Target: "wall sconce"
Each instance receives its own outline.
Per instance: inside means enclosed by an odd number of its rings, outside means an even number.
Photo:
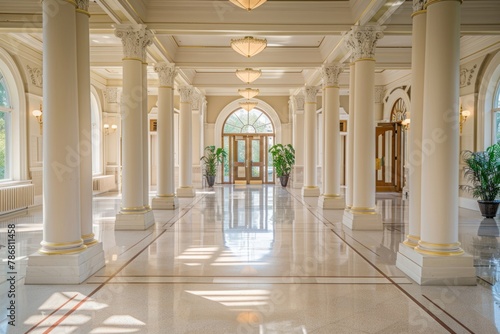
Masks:
[[[115,132],[117,129],[117,125],[115,124],[110,125],[106,123],[106,124],[103,125],[104,131],[106,136],[107,135],[108,135]]]
[[[42,106],[40,103],[40,109],[36,109],[32,111],[32,115],[36,118],[39,124],[40,128],[40,133],[42,133],[43,123],[43,117]]]
[[[462,133],[463,125],[466,121],[469,116],[470,116],[471,112],[468,110],[464,110],[462,109],[462,105],[460,105],[460,114],[459,118],[460,130],[460,134]]]
[[[410,126],[410,121],[412,121],[408,118],[404,119],[401,123],[402,127],[403,125],[404,130],[409,130]]]

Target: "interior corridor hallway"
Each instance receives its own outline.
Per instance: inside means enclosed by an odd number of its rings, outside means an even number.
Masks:
[[[0,244],[5,245],[8,224],[15,224],[18,277],[16,288],[16,327],[8,326],[7,310],[8,298],[6,247],[1,249],[2,261],[0,301],[1,333],[186,333],[221,334],[390,333],[497,333],[500,328],[499,288],[497,266],[500,253],[498,220],[484,220],[475,212],[460,209],[460,238],[465,250],[475,256],[478,285],[473,287],[442,286],[438,287],[418,286],[395,267],[398,245],[404,238],[408,207],[398,194],[378,194],[377,206],[384,220],[384,231],[350,231],[342,226],[342,211],[318,209],[316,201],[303,200],[298,190],[269,185],[227,186],[198,190],[196,198],[180,198],[180,209],[155,211],[155,226],[143,231],[114,231],[114,220],[121,200],[115,193],[94,197],[94,234],[103,243],[107,265],[81,285],[24,285],[27,256],[37,250],[42,237],[41,207],[0,219]]]

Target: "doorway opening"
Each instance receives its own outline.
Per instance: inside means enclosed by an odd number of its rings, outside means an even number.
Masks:
[[[234,184],[263,184],[275,182],[271,157],[268,151],[271,146],[275,144],[275,136],[273,123],[267,115],[260,110],[254,108],[248,112],[243,109],[237,110],[228,116],[224,124],[222,138],[222,144],[224,149],[228,154],[227,158],[223,160],[223,183]]]

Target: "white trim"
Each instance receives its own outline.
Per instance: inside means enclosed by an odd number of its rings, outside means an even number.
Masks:
[[[411,113],[411,103],[407,91],[401,88],[397,88],[391,92],[388,98],[386,103],[384,103],[383,120],[386,121],[390,122],[391,120],[391,113],[395,102],[400,98],[402,99],[407,109],[407,117],[410,117]]]
[[[478,211],[479,213],[479,207],[476,199],[467,198],[463,197],[459,197],[459,207],[471,210]]]
[[[247,99],[241,98],[231,102],[225,106],[219,114],[217,118],[215,123],[214,142],[217,148],[222,146],[221,140],[224,123],[227,118],[235,111],[241,108],[238,102],[243,102]],[[277,113],[269,104],[261,100],[255,98],[251,100],[255,100],[259,102],[256,108],[262,111],[267,114],[273,123],[274,130],[275,136],[275,143],[282,143],[282,135],[281,122]]]
[[[27,117],[25,89],[21,74],[15,62],[8,52],[4,49],[0,47],[0,69],[7,83],[9,91],[11,106],[13,110],[12,115],[12,143],[10,179],[14,181],[19,181],[28,180],[27,153]]]
[[[92,112],[92,96],[94,96],[97,104],[98,109],[99,125],[98,123],[99,128],[98,130],[100,133],[99,137],[100,141],[99,149],[101,166],[100,167],[100,172],[96,174],[93,174],[93,176],[105,175],[106,171],[105,154],[104,156],[105,146],[105,142],[104,137],[105,135],[102,130],[103,124],[103,111],[102,106],[99,95],[95,87],[91,84],[90,91],[91,95],[90,98],[91,114]],[[95,139],[93,135],[91,135],[92,141]],[[92,149],[94,146],[92,143]],[[92,127],[92,123],[91,126]]]
[[[477,144],[476,151],[482,151],[493,143],[493,138],[491,122],[492,118],[493,100],[500,77],[500,52],[497,52],[495,56],[491,60],[487,66],[481,79],[478,97],[477,112],[476,111],[477,119],[477,127],[476,131],[477,135]]]

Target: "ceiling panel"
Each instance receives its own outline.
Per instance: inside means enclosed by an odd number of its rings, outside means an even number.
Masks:
[[[188,35],[174,36],[175,41],[179,47],[229,47],[232,39],[241,38],[245,36],[239,35],[213,36],[199,35]],[[258,38],[265,38],[269,47],[319,47],[321,44],[324,38],[323,36],[269,36],[263,37],[259,36]]]

